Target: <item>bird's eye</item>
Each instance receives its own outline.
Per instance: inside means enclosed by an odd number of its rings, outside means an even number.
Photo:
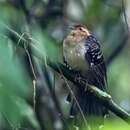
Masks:
[[[82,31],[82,28],[79,28],[80,31]]]

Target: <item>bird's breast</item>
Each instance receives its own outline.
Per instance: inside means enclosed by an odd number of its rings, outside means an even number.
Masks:
[[[82,44],[78,44],[75,46],[71,46],[71,47],[66,45],[65,43],[63,46],[63,54],[65,59],[69,66],[70,66],[74,69],[78,70],[79,71],[86,72],[88,70],[89,66],[87,60],[86,61],[85,56],[86,50],[84,44],[80,43]]]

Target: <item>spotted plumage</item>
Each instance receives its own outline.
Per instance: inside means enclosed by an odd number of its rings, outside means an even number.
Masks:
[[[63,53],[64,59],[67,65],[71,67],[73,69],[77,71],[87,79],[85,80],[89,83],[88,84],[94,85],[100,89],[104,91],[108,90],[107,89],[107,83],[106,68],[103,56],[101,49],[100,44],[96,37],[90,33],[90,32],[86,27],[81,25],[76,25],[78,26],[74,26],[74,27],[70,33],[66,38],[63,43]],[[78,88],[80,87],[76,87],[75,96],[85,116],[89,117],[93,116],[100,117],[102,120],[97,122],[99,123],[97,124],[102,124],[103,120],[104,115],[108,112],[107,111],[99,101],[95,97],[91,95],[91,93],[85,90],[84,87]],[[68,96],[69,102],[71,98],[72,100],[72,104],[71,108],[70,113],[71,116],[75,116],[79,115],[80,112],[78,107],[75,101],[70,95]],[[90,125],[92,123],[91,121]]]
[[[86,50],[85,58],[86,56],[86,60],[88,60],[91,65],[97,65],[103,62],[104,62],[102,51],[101,51],[99,42],[93,35],[89,35],[91,36],[88,36],[85,42],[86,42],[85,46],[87,51]]]

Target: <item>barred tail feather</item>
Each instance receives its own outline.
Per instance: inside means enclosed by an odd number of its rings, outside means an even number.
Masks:
[[[90,126],[95,128],[100,126],[104,124],[104,116],[106,113],[106,111],[104,107],[97,98],[90,94],[91,93],[86,92],[82,89],[80,89],[82,88],[78,89],[76,96],[77,102],[78,102],[80,107]],[[74,100],[73,100],[70,112],[70,116],[72,117],[73,116],[77,121],[77,116],[82,118],[81,114],[79,109],[78,106]],[[80,116],[77,115],[79,115],[80,113]]]

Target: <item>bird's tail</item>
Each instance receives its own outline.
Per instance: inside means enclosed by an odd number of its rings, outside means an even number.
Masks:
[[[74,100],[76,99],[73,99],[71,108],[70,113],[71,118],[73,115],[74,119],[78,120],[77,117],[79,118],[80,117],[84,116],[90,126],[95,128],[100,126],[103,125],[104,121],[104,116],[106,113],[106,109],[104,107],[97,98],[92,95],[90,94],[92,93],[86,92],[80,88],[77,92],[75,96],[77,101]],[[81,116],[78,116],[79,115]]]
[[[78,118],[83,116],[83,114],[90,125],[92,127],[96,127],[100,126],[104,124],[104,116],[108,114],[108,111],[97,98],[88,91],[87,90],[85,91],[84,85],[83,87],[76,87],[75,94],[76,100],[75,102],[75,98],[73,98],[72,103],[71,109],[70,111],[70,115],[77,119]],[[106,70],[104,62],[91,68],[87,75],[86,80],[87,82],[88,80],[88,84],[91,84],[97,87],[103,91],[107,91],[107,83]],[[78,116],[79,114],[81,116]],[[93,129],[96,130],[96,129],[97,128]],[[67,98],[70,99],[72,98]]]

